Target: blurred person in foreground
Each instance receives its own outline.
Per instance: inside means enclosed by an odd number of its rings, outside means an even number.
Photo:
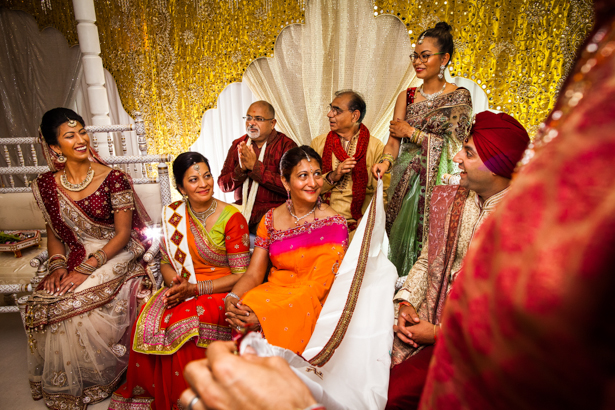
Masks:
[[[563,87],[555,107],[530,146],[507,196],[476,235],[454,289],[449,296],[442,320],[441,338],[436,345],[421,403],[420,409],[614,409],[615,405],[615,301],[612,290],[615,286],[615,174],[607,171],[615,161],[615,6],[612,1],[597,1],[596,6],[596,25],[582,49],[574,70]]]

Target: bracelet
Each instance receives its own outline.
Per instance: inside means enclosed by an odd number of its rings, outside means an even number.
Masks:
[[[99,268],[102,266],[106,263],[108,259],[106,254],[104,250],[101,248],[95,252],[88,255],[88,259],[92,257],[94,257],[97,261],[97,267],[95,268]]]
[[[61,254],[53,254],[49,259],[49,263],[50,263],[56,260],[61,260],[65,262],[67,261],[67,257],[65,255]]]
[[[399,302],[399,306],[408,306],[413,307],[413,306],[410,302],[406,301],[401,301],[403,302]]]
[[[95,272],[97,268],[90,265],[84,262],[81,263],[81,264],[76,267],[75,267],[74,271],[75,271],[82,274],[88,275],[88,276]]]
[[[415,144],[419,145],[419,137],[420,139],[421,130],[417,128],[415,128],[415,129],[411,135],[410,138],[411,142]]]
[[[240,300],[239,296],[232,292],[229,292],[223,299],[224,302],[226,302],[226,298],[230,297],[234,297],[239,300]]]
[[[388,161],[390,165],[389,166],[388,170],[384,173],[390,173],[393,166],[395,162],[395,159],[392,154],[388,153],[384,153],[381,158],[379,162],[379,163],[383,163],[384,161]]]
[[[55,254],[50,257],[48,262],[47,267],[48,274],[50,274],[54,271],[60,269],[68,269],[66,256],[61,254]]]
[[[212,294],[213,292],[213,281],[211,280],[207,280],[203,281],[199,281],[197,282],[197,286],[195,292],[195,296],[201,296],[207,294]]]

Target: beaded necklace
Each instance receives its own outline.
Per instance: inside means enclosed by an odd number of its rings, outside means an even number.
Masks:
[[[73,192],[77,192],[82,190],[86,188],[92,181],[94,176],[94,171],[90,165],[89,169],[84,180],[82,182],[75,184],[70,183],[67,178],[66,173],[66,167],[63,172],[63,173],[60,177],[60,181],[63,187],[68,190]]]

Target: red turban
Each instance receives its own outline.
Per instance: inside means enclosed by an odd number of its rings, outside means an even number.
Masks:
[[[487,110],[476,115],[474,124],[471,131],[473,142],[482,161],[489,170],[496,174],[510,179],[517,163],[521,160],[522,156],[530,141],[528,134],[522,125],[510,115],[503,113],[494,113]]]

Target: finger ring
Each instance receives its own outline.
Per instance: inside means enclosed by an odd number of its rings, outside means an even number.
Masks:
[[[72,282],[70,282],[73,287],[74,285],[74,283]]]
[[[193,410],[193,407],[200,399],[198,395],[196,395],[190,402],[187,407],[188,410]]]
[[[237,331],[240,331],[240,326],[236,326]]]

